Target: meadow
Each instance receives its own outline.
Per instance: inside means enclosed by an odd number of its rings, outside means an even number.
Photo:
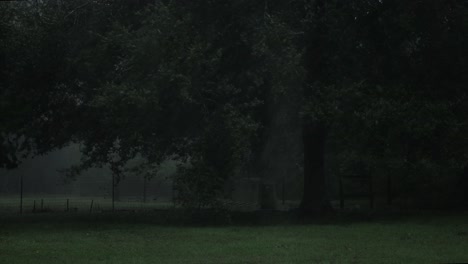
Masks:
[[[459,263],[468,262],[468,214],[432,214],[355,220],[339,219],[306,223],[219,225],[209,225],[201,226],[171,223],[157,224],[152,220],[157,215],[128,214],[122,218],[122,214],[105,216],[99,215],[40,214],[19,216],[13,215],[0,217],[0,263],[10,264],[21,263]]]

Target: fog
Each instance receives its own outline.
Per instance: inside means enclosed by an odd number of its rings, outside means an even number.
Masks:
[[[79,196],[100,197],[109,198],[111,195],[111,190],[112,183],[111,172],[107,167],[99,168],[92,168],[85,171],[74,179],[68,177],[61,171],[79,163],[81,158],[81,154],[79,150],[79,145],[75,144],[45,155],[29,158],[23,161],[18,168],[12,170],[0,169],[0,193],[3,195],[17,195],[20,191],[20,178],[23,177],[23,193],[27,196]],[[162,164],[160,171],[157,176],[151,179],[145,184],[141,175],[127,174],[118,184],[116,188],[116,194],[118,198],[142,198],[145,187],[148,199],[172,199],[172,177],[176,170],[176,164],[170,161]]]

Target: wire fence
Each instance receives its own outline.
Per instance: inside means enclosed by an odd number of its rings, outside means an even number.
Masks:
[[[0,213],[34,213],[57,212],[85,212],[90,213],[108,211],[143,211],[174,208],[175,206],[173,202],[168,200],[154,200],[144,202],[140,197],[127,197],[113,201],[112,198],[102,197],[89,197],[58,195],[36,195],[32,196],[24,196],[21,200],[21,196],[0,196]]]
[[[72,194],[72,188],[69,193],[53,194],[45,192],[39,192],[23,191],[23,184],[32,189],[32,184],[26,185],[20,177],[20,183],[9,191],[16,189],[18,191],[0,195],[0,214],[11,213],[18,213],[22,214],[56,212],[85,213],[91,213],[119,211],[144,211],[172,209],[177,207],[174,201],[176,193],[172,186],[166,186],[166,191],[153,188],[149,189],[145,183],[138,194],[138,186],[132,186],[130,181],[120,186],[114,186],[115,190],[91,188],[97,185],[88,184],[86,188],[80,188],[87,191],[87,194]],[[284,211],[294,210],[300,207],[300,197],[294,192],[295,188],[288,188],[284,181],[280,184],[261,184],[258,179],[255,183],[251,180],[238,183],[230,194],[230,198],[222,202],[225,208],[235,211],[253,211],[265,208]],[[382,204],[378,196],[372,198],[369,206],[369,200],[367,196],[359,200],[355,198],[347,198],[344,204],[344,195],[342,194],[331,201],[333,207],[347,210],[352,209],[373,208],[374,202]],[[347,190],[346,186],[340,184],[340,190]],[[374,189],[370,188],[368,192],[373,195]]]
[[[0,196],[0,215],[19,214],[62,213],[92,214],[108,212],[148,212],[158,210],[168,210],[180,207],[171,200],[156,200],[144,201],[138,197],[127,197],[121,198],[112,202],[112,198],[108,197],[95,197],[91,196],[87,197],[77,196],[55,195],[32,195],[24,196],[22,200],[19,196],[9,195]],[[368,199],[348,199],[344,207],[340,207],[340,200],[331,200],[331,206],[337,210],[349,211],[370,209]],[[234,211],[243,211],[243,212],[260,210],[262,206],[257,202],[243,202],[227,200],[225,205],[227,209]],[[283,201],[278,200],[274,210],[287,211],[294,210],[300,207],[300,200],[289,200]]]

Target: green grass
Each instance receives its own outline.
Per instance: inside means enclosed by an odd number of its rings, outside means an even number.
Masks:
[[[116,221],[74,220],[57,215],[58,220],[42,219],[35,219],[41,216],[28,216],[0,219],[0,263],[192,263],[441,263],[468,262],[468,214],[427,217],[408,217],[395,220],[378,220],[362,222],[336,221],[332,224],[287,225],[277,226],[239,226],[205,227],[164,226],[132,221],[122,220]]]

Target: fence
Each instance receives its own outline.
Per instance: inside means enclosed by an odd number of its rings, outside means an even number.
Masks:
[[[112,202],[112,198],[100,197],[73,197],[62,195],[44,195],[24,196],[22,200],[20,196],[0,196],[0,213],[33,213],[56,212],[84,212],[89,213],[107,211],[139,211],[161,209],[165,209],[174,207],[174,203],[169,200],[154,200],[144,202],[140,197],[125,197]]]

